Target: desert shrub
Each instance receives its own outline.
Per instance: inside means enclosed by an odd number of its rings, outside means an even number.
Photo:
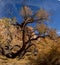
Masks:
[[[53,48],[52,48],[50,52],[46,55],[42,53],[38,55],[39,56],[35,59],[30,57],[29,59],[31,64],[32,65],[60,65],[60,53],[59,53],[55,50],[58,48],[55,47]]]

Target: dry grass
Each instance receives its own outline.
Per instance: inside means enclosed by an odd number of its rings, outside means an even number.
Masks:
[[[57,41],[55,41],[53,40],[48,37],[44,37],[46,38],[40,38],[39,40],[33,41],[35,43],[38,50],[38,55],[36,56],[34,56],[33,52],[30,56],[29,53],[29,51],[27,55],[29,56],[26,56],[22,59],[18,60],[18,58],[12,59],[10,59],[0,55],[0,65],[60,65],[60,39],[59,37]],[[13,39],[11,40],[10,45],[15,46],[13,45],[18,45],[22,46],[21,38],[22,38],[20,30],[16,30],[18,29],[10,24],[9,25],[9,30],[12,34],[11,35]],[[6,20],[6,19],[3,20],[1,20],[0,23],[0,44],[2,44],[3,49],[4,47],[7,43],[7,40],[5,39],[9,39],[10,41],[10,36],[9,38],[10,34],[9,35],[5,32],[8,32],[8,28],[6,28],[5,24],[2,22]],[[16,52],[19,48],[15,47],[12,51],[12,52]],[[34,48],[32,47],[31,47],[31,48],[32,53]],[[3,42],[4,40],[4,44]],[[8,24],[7,25],[8,27]]]
[[[57,50],[57,47],[53,47],[48,54],[40,53],[36,59],[35,59],[31,57],[29,57],[30,62],[31,60],[31,65],[60,65],[60,54]]]

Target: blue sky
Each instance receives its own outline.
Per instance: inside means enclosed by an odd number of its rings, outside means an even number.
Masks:
[[[39,8],[43,8],[49,12],[50,14],[51,12],[51,16],[50,19],[51,17],[51,22],[48,23],[49,26],[55,28],[57,31],[59,35],[60,33],[60,0],[27,0],[26,5],[30,6],[34,11],[38,10]],[[20,16],[19,11],[22,5],[23,0],[0,0],[0,18],[7,17],[17,17],[17,19],[20,23],[21,21],[22,20]],[[10,12],[12,13],[9,13]]]

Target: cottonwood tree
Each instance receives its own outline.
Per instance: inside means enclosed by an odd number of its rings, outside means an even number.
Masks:
[[[22,16],[23,20],[21,24],[15,23],[17,24],[13,24],[21,28],[22,34],[22,48],[21,48],[15,53],[12,52],[5,55],[4,52],[3,47],[2,49],[2,54],[9,58],[16,58],[18,56],[20,58],[22,58],[31,46],[34,46],[36,48],[35,44],[33,44],[33,41],[36,40],[41,37],[45,36],[45,32],[46,34],[48,29],[47,24],[46,26],[44,22],[48,21],[49,15],[49,13],[43,9],[39,9],[38,11],[34,13],[32,9],[29,7],[25,5],[25,6],[22,7],[20,11],[20,15]],[[28,27],[29,24],[31,24],[32,26],[30,26],[34,29],[31,31]],[[34,26],[32,24],[34,23],[35,27],[32,27]],[[13,47],[9,50],[11,50],[15,47]],[[26,39],[27,36],[27,41]],[[19,47],[18,44],[17,46]],[[14,20],[15,22],[15,19]]]

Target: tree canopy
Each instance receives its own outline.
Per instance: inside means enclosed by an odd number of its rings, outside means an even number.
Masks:
[[[19,31],[19,28],[22,33],[22,45],[21,49],[17,44],[17,48],[18,46],[20,49],[15,53],[14,54],[11,50],[16,46],[13,47],[9,46],[11,45],[5,46],[9,49],[7,50],[10,50],[10,53],[6,54],[5,53],[4,51],[5,49],[1,47],[2,51],[2,55],[3,55],[9,58],[16,58],[18,56],[20,58],[22,58],[30,47],[33,46],[35,47],[35,51],[36,49],[36,45],[32,42],[35,40],[36,40],[41,37],[45,37],[47,35],[50,37],[52,37],[50,38],[55,40],[57,36],[56,33],[56,31],[55,30],[51,30],[45,23],[46,22],[49,20],[49,13],[43,9],[39,9],[35,14],[31,8],[25,5],[25,6],[22,7],[20,11],[20,15],[21,15],[23,19],[22,23],[20,23],[20,24],[16,22],[16,18],[13,18],[10,20],[9,21],[16,23],[11,25],[13,25],[16,26]],[[33,26],[30,27],[29,28],[28,24],[30,24]],[[3,20],[8,21],[8,19],[6,18]],[[34,25],[36,26],[34,28],[33,25],[31,24],[35,23]],[[11,33],[10,32],[10,34],[11,34]]]

